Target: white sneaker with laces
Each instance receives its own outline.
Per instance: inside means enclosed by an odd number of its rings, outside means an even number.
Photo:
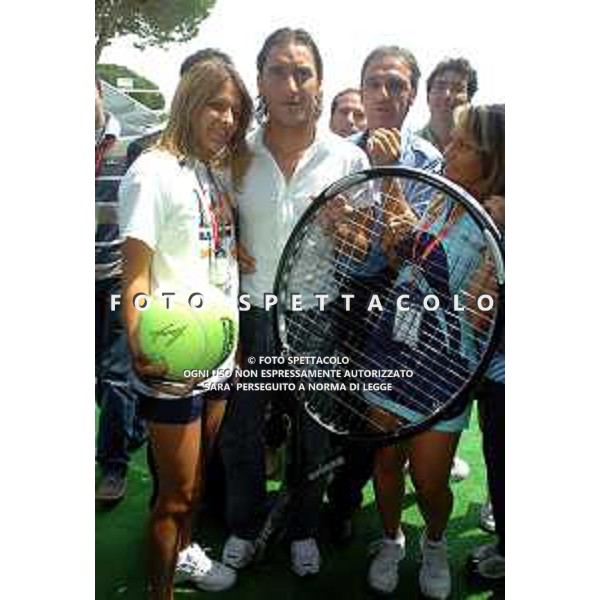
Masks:
[[[318,573],[320,569],[321,558],[318,546],[314,538],[307,538],[307,539],[292,541],[291,548],[292,570],[301,577],[309,574],[313,575]]]
[[[444,536],[438,543],[427,539],[424,534],[421,539],[422,561],[422,565],[419,574],[419,583],[422,594],[430,598],[437,600],[445,600],[450,596],[451,590],[451,577],[447,553],[447,543]]]
[[[462,481],[468,477],[470,473],[470,468],[468,463],[464,460],[457,456],[455,456],[452,464],[450,478],[451,482],[458,482]]]
[[[175,570],[174,579],[175,584],[187,582],[191,582],[198,588],[205,591],[218,591],[225,590],[233,586],[236,581],[236,572],[232,569],[220,563],[209,558],[203,549],[198,545],[194,543],[183,550],[179,553],[177,563]]]
[[[376,541],[369,546],[369,554],[375,555],[369,567],[368,576],[368,583],[371,588],[378,592],[388,594],[394,591],[398,583],[398,565],[405,555],[405,537],[403,535],[397,539],[385,538]]]
[[[222,562],[227,565],[235,569],[239,569],[243,568],[251,563],[254,557],[255,551],[255,546],[253,542],[233,535],[231,535],[227,540],[224,546],[222,554]]]

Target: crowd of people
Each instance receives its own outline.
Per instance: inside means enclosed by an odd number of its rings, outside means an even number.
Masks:
[[[248,357],[274,356],[276,347],[264,296],[272,293],[278,261],[291,232],[313,198],[329,184],[349,173],[379,165],[405,165],[447,176],[481,201],[504,232],[504,105],[472,105],[477,89],[477,72],[465,58],[443,59],[433,70],[426,83],[430,120],[418,133],[403,125],[416,96],[421,74],[416,58],[406,47],[378,46],[364,59],[358,87],[339,91],[331,105],[328,129],[317,124],[322,113],[324,62],[313,37],[303,29],[280,28],[267,37],[257,57],[258,101],[254,103],[230,58],[218,49],[203,49],[184,60],[165,129],[123,147],[118,145],[118,123],[103,109],[100,83],[96,82],[96,397],[100,411],[97,450],[100,478],[95,497],[101,503],[116,503],[126,495],[128,454],[148,440],[148,464],[155,483],[150,503],[148,584],[153,600],[172,600],[175,583],[190,582],[202,590],[217,591],[234,586],[238,572],[251,566],[256,552],[255,541],[267,512],[267,453],[286,437],[271,422],[291,400],[282,392],[232,391],[230,395],[206,390],[197,382],[163,382],[164,366],[150,361],[140,350],[138,336],[140,314],[131,301],[136,294],[217,286],[234,308],[240,291],[249,295],[251,309],[240,313],[239,352],[230,356],[225,366],[246,365]],[[352,517],[361,506],[363,487],[372,477],[382,524],[382,539],[373,547],[367,582],[374,591],[388,594],[398,587],[398,565],[407,550],[401,519],[406,472],[411,476],[425,525],[421,541],[420,589],[426,597],[444,599],[452,593],[446,531],[454,502],[449,480],[468,477],[468,466],[455,455],[458,442],[470,419],[472,402],[458,415],[403,443],[371,451],[347,443],[344,465],[329,483],[322,477],[305,488],[288,529],[292,571],[299,576],[316,575],[323,566],[319,546],[319,521],[325,496],[333,535],[341,544],[352,537]],[[498,540],[472,550],[472,567],[483,580],[500,581],[504,576],[504,345],[502,341],[474,396],[478,400],[491,507],[485,523],[496,532]],[[208,556],[200,544],[193,542],[193,518],[203,497],[211,491],[206,467],[217,455],[223,467],[225,518],[229,533],[220,561]],[[303,464],[319,465],[328,445],[328,433],[304,413],[300,441]],[[122,311],[111,311],[111,293],[123,294]],[[416,219],[424,209],[406,195]]]

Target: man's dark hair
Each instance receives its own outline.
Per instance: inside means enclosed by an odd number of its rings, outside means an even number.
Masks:
[[[460,57],[458,58],[446,58],[438,63],[427,79],[427,93],[429,93],[436,77],[447,71],[454,71],[467,79],[467,92],[469,102],[475,94],[478,88],[478,83],[477,72],[466,58]]]
[[[369,53],[362,66],[361,73],[361,86],[363,83],[366,70],[371,62],[390,56],[402,59],[409,67],[411,72],[410,78],[412,90],[416,93],[421,74],[418,64],[414,55],[410,50],[393,45],[388,46],[379,46]]]
[[[334,97],[331,104],[331,110],[330,117],[332,117],[335,112],[340,99],[343,96],[350,93],[357,93],[360,97],[360,90],[356,88],[349,87],[337,93]]]
[[[276,30],[267,37],[257,57],[256,64],[259,76],[262,74],[268,55],[272,48],[278,45],[287,44],[292,44],[303,45],[309,48],[313,56],[317,73],[317,77],[319,84],[323,81],[323,64],[320,52],[315,42],[310,34],[305,30],[300,28],[294,29],[287,27]],[[267,116],[267,109],[263,98],[259,96],[256,108],[256,117],[259,123],[265,120]],[[322,95],[317,100],[319,105],[317,110],[320,115]]]
[[[302,28],[294,29],[286,27],[277,30],[270,34],[265,41],[257,57],[256,63],[259,76],[262,72],[268,55],[271,49],[275,46],[285,44],[293,44],[304,45],[310,49],[313,56],[317,72],[317,77],[320,84],[323,78],[323,65],[321,56],[317,46],[311,35]]]
[[[188,56],[182,63],[180,67],[180,77],[184,75],[193,65],[206,60],[217,59],[229,66],[233,66],[233,62],[229,55],[215,48],[203,48]]]

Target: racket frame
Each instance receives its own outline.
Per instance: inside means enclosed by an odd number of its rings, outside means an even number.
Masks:
[[[504,257],[504,246],[501,232],[483,206],[462,187],[442,176],[418,168],[401,166],[381,166],[360,171],[350,174],[328,186],[315,198],[296,224],[289,237],[279,261],[275,279],[274,290],[277,300],[274,309],[272,322],[275,344],[280,355],[286,357],[290,355],[289,349],[283,341],[281,328],[285,322],[285,294],[283,290],[287,280],[288,264],[297,251],[299,234],[326,202],[354,186],[384,177],[407,178],[426,184],[462,203],[481,230],[495,265],[498,288],[497,309],[494,327],[488,345],[480,359],[479,364],[472,375],[449,402],[432,413],[421,421],[404,425],[400,429],[379,434],[354,432],[346,434],[330,432],[346,439],[375,446],[385,446],[410,437],[429,429],[450,414],[458,414],[458,409],[467,405],[470,393],[483,375],[494,353],[504,325],[504,284],[505,280]],[[323,427],[324,425],[307,410],[308,414]]]

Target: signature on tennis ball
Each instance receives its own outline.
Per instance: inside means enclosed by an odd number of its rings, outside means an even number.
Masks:
[[[184,334],[188,326],[187,324],[183,324],[179,326],[172,324],[167,324],[166,326],[151,333],[152,342],[156,343],[158,341],[162,338],[167,338],[165,345],[167,347],[171,346],[179,337]]]

